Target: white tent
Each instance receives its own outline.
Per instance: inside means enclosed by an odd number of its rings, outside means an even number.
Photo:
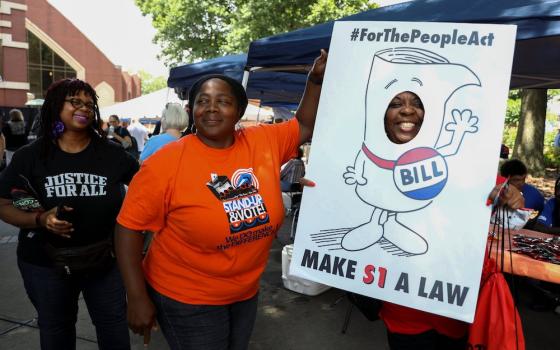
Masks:
[[[152,118],[157,116],[161,116],[161,113],[167,103],[172,102],[179,103],[183,105],[185,101],[180,100],[174,91],[168,88],[166,88],[123,102],[108,106],[100,109],[101,116],[103,120],[107,120],[109,116],[114,114],[122,118]]]
[[[247,107],[244,115],[242,121],[257,123],[268,121],[272,120],[274,116],[272,109],[268,108],[261,108],[250,103],[249,103]]]
[[[152,118],[157,116],[161,116],[161,113],[167,103],[174,102],[184,105],[188,102],[180,100],[174,91],[168,88],[165,88],[130,100],[105,107],[100,109],[101,116],[103,120],[107,120],[110,115],[116,115],[120,118]],[[259,121],[270,120],[273,114],[271,110],[257,107],[249,103],[243,119],[249,121]]]

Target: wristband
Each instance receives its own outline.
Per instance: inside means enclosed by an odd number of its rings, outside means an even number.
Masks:
[[[318,85],[322,85],[323,81],[323,79],[321,78],[319,78],[310,74],[308,76],[308,80],[314,84]]]
[[[44,212],[42,211],[40,211],[36,213],[35,218],[35,222],[37,226],[37,227],[41,228],[42,227],[41,222],[41,216]]]

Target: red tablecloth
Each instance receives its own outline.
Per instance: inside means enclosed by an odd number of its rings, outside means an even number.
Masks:
[[[506,233],[504,245],[506,249],[506,254],[504,258],[504,271],[511,274],[511,265],[513,265],[513,274],[523,276],[530,277],[536,279],[560,284],[560,265],[545,262],[533,259],[529,256],[513,253],[511,254],[512,258],[512,264],[510,264],[510,255],[509,246],[510,240]],[[546,238],[553,237],[552,235],[530,230],[523,229],[519,230],[512,230],[511,235],[520,234],[531,237]],[[496,249],[501,249],[501,242],[494,238],[492,246],[492,257],[496,257]],[[491,237],[488,239],[488,246],[492,241]]]

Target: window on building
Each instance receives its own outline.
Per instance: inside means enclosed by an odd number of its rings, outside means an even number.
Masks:
[[[76,71],[70,67],[68,63],[45,44],[36,36],[27,30],[27,38],[29,46],[28,55],[28,74],[30,86],[30,93],[34,94],[35,98],[44,98],[46,91],[51,84],[56,81],[65,78],[76,78]]]

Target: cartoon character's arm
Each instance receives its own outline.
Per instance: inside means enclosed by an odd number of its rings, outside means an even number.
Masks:
[[[452,132],[452,136],[451,140],[447,145],[441,146],[436,148],[443,157],[455,155],[459,149],[466,133],[476,133],[478,130],[478,117],[473,115],[471,109],[466,109],[461,111],[457,109],[453,109],[451,113],[454,120],[445,125],[445,130]]]
[[[346,184],[351,185],[357,184],[362,186],[367,184],[367,179],[363,175],[364,169],[364,165],[366,158],[361,148],[356,157],[355,161],[354,166],[348,166],[345,173],[343,175]]]

